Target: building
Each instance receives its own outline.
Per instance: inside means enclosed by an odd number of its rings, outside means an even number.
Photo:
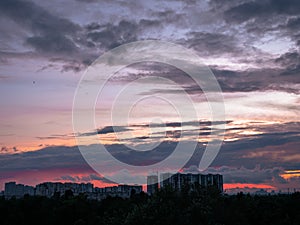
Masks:
[[[4,193],[6,197],[10,198],[16,195],[16,182],[7,182],[9,183],[5,183],[5,188]]]
[[[148,194],[152,194],[157,191],[159,187],[158,186],[159,181],[158,180],[158,176],[156,175],[151,175],[147,177],[147,192]]]
[[[24,186],[24,195],[28,195],[33,196],[35,195],[35,188],[31,186],[25,185]]]
[[[81,184],[75,183],[70,183],[50,182],[46,182],[44,183],[38,184],[36,187],[36,195],[51,197],[55,194],[58,193],[61,195],[63,195],[67,190],[71,190],[75,196],[80,194],[83,193],[89,193],[93,192],[94,186],[93,188],[93,184],[89,183],[79,183]]]
[[[113,197],[129,198],[132,194],[138,194],[142,192],[142,186],[140,185],[128,185],[122,184],[122,185],[106,187],[102,188],[95,188],[93,193],[90,193],[88,196],[89,199],[101,200],[107,198],[108,196]]]
[[[32,195],[41,196],[52,197],[56,195],[62,196],[68,190],[72,190],[74,197],[80,194],[84,194],[90,199],[101,200],[107,198],[108,196],[115,197],[129,198],[133,194],[138,194],[142,192],[143,187],[140,185],[128,185],[124,184],[120,185],[101,188],[94,188],[93,184],[89,183],[70,183],[50,182],[46,182],[36,185],[35,189],[34,187],[21,184],[16,184],[16,182],[9,182],[5,184],[5,190],[2,194],[7,198],[10,198],[14,196],[18,198],[22,198],[25,194]]]
[[[16,197],[16,198],[20,198],[27,194],[32,196],[36,194],[35,193],[34,187],[21,184],[16,184],[16,182],[9,182],[5,184],[4,196],[7,198]]]
[[[118,185],[118,192],[125,193],[127,193],[128,197],[129,196],[132,194],[137,193],[141,193],[142,191],[142,186],[138,185],[128,185],[122,184],[124,185]]]
[[[170,180],[169,180],[173,174],[171,173],[164,173],[160,174],[160,188],[165,188],[163,187],[168,186]]]
[[[215,186],[216,188],[222,192],[223,192],[223,176],[219,174],[203,174],[197,173],[199,174],[187,173],[188,174],[178,173],[174,174],[168,173],[163,173],[161,174],[160,175],[160,188],[162,188],[168,186],[173,188],[174,189],[178,190],[182,190],[183,187],[188,185],[188,186],[192,187],[196,185],[203,187]],[[156,189],[151,186],[153,183],[155,179],[158,179],[158,176],[155,176],[156,178],[154,178],[153,174],[152,176],[148,176],[147,183],[147,191],[150,195],[151,194],[156,191],[158,187],[159,186],[154,186],[157,187]],[[148,186],[148,180],[150,184]]]

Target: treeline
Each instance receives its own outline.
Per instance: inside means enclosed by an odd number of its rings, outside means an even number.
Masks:
[[[300,193],[295,193],[290,195],[258,196],[252,196],[241,193],[231,196],[227,195],[223,195],[213,188],[209,189],[196,188],[196,190],[191,191],[187,189],[180,192],[167,188],[159,191],[155,194],[149,197],[146,193],[134,194],[128,199],[124,199],[116,197],[110,197],[100,202],[89,200],[83,195],[74,197],[70,191],[61,197],[58,195],[52,198],[25,196],[21,199],[15,199],[5,200],[4,198],[0,199],[0,220],[2,225],[93,225],[118,225],[122,224],[129,225],[194,225],[219,225],[223,224],[230,225],[278,225],[300,225]]]

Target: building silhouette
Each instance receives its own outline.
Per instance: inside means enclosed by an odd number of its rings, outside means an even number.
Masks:
[[[14,196],[18,198],[22,197],[26,194],[30,195],[34,195],[35,192],[34,187],[25,185],[23,184],[16,184],[16,182],[7,182],[9,183],[5,183],[4,197],[5,195],[8,198],[14,197]]]
[[[67,190],[71,190],[74,195],[78,195],[81,193],[88,193],[93,192],[93,184],[89,183],[70,183],[50,182],[46,182],[44,183],[38,184],[36,187],[35,195],[37,195],[51,197],[56,193],[59,193],[60,195],[64,194]]]
[[[60,196],[64,195],[67,191],[71,191],[74,196],[82,194],[86,195],[88,199],[102,200],[109,196],[115,197],[116,196],[124,198],[128,198],[133,194],[137,194],[142,192],[142,185],[128,185],[124,184],[113,186],[101,188],[94,188],[93,184],[89,183],[72,183],[50,182],[46,182],[36,185],[36,187],[29,186],[22,184],[16,184],[16,182],[9,182],[5,184],[4,197],[8,199],[13,197],[20,198],[27,194],[33,196],[44,196],[50,198],[54,196]]]
[[[213,186],[215,187],[222,192],[223,192],[223,176],[219,174],[202,174],[198,173],[198,174],[189,173],[183,174],[185,173],[178,173],[174,174],[168,173],[162,173],[161,175],[160,173],[160,178],[159,183],[158,181],[158,176],[154,175],[148,176],[147,180],[153,181],[157,180],[157,185],[154,186],[152,182],[147,183],[147,191],[149,194],[153,194],[157,189],[153,188],[155,187],[159,188],[158,187],[158,182],[159,184],[160,188],[169,187],[173,188],[175,190],[182,190],[184,186],[188,186],[192,187],[196,185],[198,185],[201,187],[208,187]]]
[[[147,193],[152,194],[158,190],[158,176],[156,175],[151,175],[147,177]]]

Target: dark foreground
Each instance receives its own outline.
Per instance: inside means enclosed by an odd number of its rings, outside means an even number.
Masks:
[[[2,225],[33,225],[37,224],[42,225],[104,225],[116,224],[159,225],[177,224],[182,225],[205,224],[218,225],[222,224],[235,225],[266,225],[270,224],[275,225],[283,225],[287,224],[300,225],[300,193],[296,193],[289,195],[263,196],[253,196],[241,194],[230,196],[222,195],[213,189],[207,190],[200,188],[193,192],[183,191],[179,193],[172,190],[162,190],[150,197],[143,193],[136,195],[134,193],[130,199],[113,198],[109,198],[100,202],[87,200],[84,196],[73,197],[71,193],[67,193],[62,197],[55,197],[51,199],[43,197],[32,197],[26,196],[22,199],[14,199],[8,200],[0,199],[0,216]]]

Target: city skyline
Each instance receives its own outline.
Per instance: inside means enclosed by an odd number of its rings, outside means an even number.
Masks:
[[[67,182],[63,183],[59,182],[46,182],[38,184],[35,187],[22,184],[18,184],[15,182],[9,182],[5,183],[5,187],[4,191],[0,192],[2,197],[4,195],[5,199],[18,198],[23,198],[28,195],[29,196],[42,196],[50,198],[55,197],[61,197],[68,194],[75,196],[81,195],[85,195],[89,199],[98,200],[102,200],[108,197],[116,197],[129,198],[133,193],[138,194],[143,191],[143,187],[140,185],[133,185],[121,184],[114,186],[110,186],[103,188],[94,187],[92,183],[73,183]]]
[[[197,172],[222,174],[224,178],[224,189],[246,189],[286,190],[300,187],[300,117],[300,16],[300,2],[296,0],[252,0],[223,1],[217,0],[191,1],[182,0],[162,1],[146,1],[68,0],[39,1],[35,0],[1,0],[0,5],[0,73],[0,189],[4,189],[4,183],[12,180],[33,185],[47,181],[58,182],[89,182],[98,187],[113,185],[113,180],[124,176],[130,184],[130,172],[120,169],[119,173],[112,172],[111,163],[114,159],[136,166],[151,166],[171,154],[179,143],[197,142],[193,154],[188,147],[177,156],[191,156],[179,172]],[[73,128],[72,112],[75,93],[84,73],[98,57],[115,48],[132,42],[147,40],[165,41],[176,44],[195,53],[218,81],[224,100],[225,118],[212,126],[212,112],[205,92],[185,73],[179,68],[159,62],[143,62],[130,65],[116,72],[107,82],[95,102],[95,128],[77,134]],[[100,163],[106,169],[104,173],[98,173],[87,163],[77,145],[77,137],[87,137],[91,140],[83,145],[82,149],[96,149],[100,142],[113,157]],[[203,171],[199,171],[198,166],[208,144],[217,140],[223,140],[220,150],[211,164]],[[185,110],[188,103],[182,98],[182,92],[188,95],[196,112],[195,118],[181,118],[175,103]],[[137,99],[125,116],[111,121],[113,108],[122,113],[133,99]],[[148,174],[141,172],[135,175],[141,184],[146,185],[145,178]],[[100,76],[86,83],[92,86],[101,80]],[[225,126],[224,139],[221,133],[221,126]],[[115,62],[109,62],[112,68]]]

